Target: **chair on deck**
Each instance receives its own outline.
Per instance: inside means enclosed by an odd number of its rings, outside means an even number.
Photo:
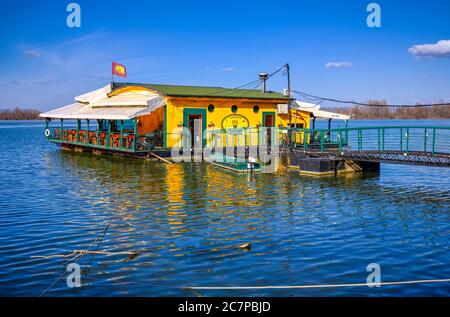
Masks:
[[[132,133],[131,135],[127,135],[125,138],[124,136],[125,148],[130,149],[131,149],[134,141],[134,136]]]
[[[120,134],[116,133],[112,134],[114,135],[111,135],[110,143],[112,147],[117,148],[121,147],[120,146]]]
[[[62,138],[61,129],[56,129],[55,127],[54,132],[54,138],[58,140],[60,140]]]
[[[97,135],[94,131],[89,131],[88,134],[88,143],[91,144],[96,145],[98,144]]]
[[[106,144],[106,132],[100,132],[99,135],[99,145],[105,146]]]

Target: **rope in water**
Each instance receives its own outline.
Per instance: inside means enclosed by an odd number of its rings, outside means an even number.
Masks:
[[[111,224],[111,220],[106,226],[105,228],[96,238],[89,246],[85,251],[89,251],[99,240],[103,238]],[[66,274],[67,272],[66,270],[45,290],[39,297],[45,296]],[[65,266],[68,262],[77,263],[88,252],[83,252],[85,253],[80,253],[73,258],[65,262]]]
[[[234,290],[257,289],[300,289],[323,288],[351,287],[356,287],[363,286],[367,287],[370,285],[367,283],[355,283],[353,284],[333,284],[305,285],[283,286],[220,286],[197,286],[187,287],[187,289],[198,290]],[[381,282],[375,284],[380,286],[387,285],[401,285],[408,284],[431,283],[441,283],[450,282],[450,279],[433,279],[429,280],[417,280],[409,281],[387,282]]]

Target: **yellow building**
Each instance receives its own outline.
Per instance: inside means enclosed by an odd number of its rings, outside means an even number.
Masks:
[[[289,98],[281,93],[251,89],[232,89],[217,87],[209,87],[126,83],[113,83],[104,87],[75,98],[76,103],[41,114],[46,120],[46,135],[51,141],[96,147],[106,147],[124,151],[137,151],[142,144],[138,142],[140,136],[151,136],[153,145],[162,148],[170,148],[178,142],[184,127],[193,132],[194,122],[199,123],[201,132],[231,129],[245,129],[265,127],[285,128],[289,127],[310,128],[310,112],[292,109],[289,116],[288,107]],[[76,120],[76,129],[63,129],[66,120]],[[50,121],[60,119],[60,126],[50,129]],[[197,140],[192,132],[193,143]],[[203,139],[203,145],[208,143]]]

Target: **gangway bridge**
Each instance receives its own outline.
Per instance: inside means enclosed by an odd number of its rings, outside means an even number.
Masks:
[[[375,126],[373,127],[363,127],[328,129],[290,129],[284,142],[295,154],[308,156],[367,162],[408,164],[429,166],[450,167],[450,127],[426,126]]]

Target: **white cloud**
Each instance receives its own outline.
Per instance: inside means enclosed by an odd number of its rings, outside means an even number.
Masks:
[[[434,44],[427,44],[415,45],[408,49],[407,51],[418,58],[433,57],[450,57],[450,40],[441,40]]]
[[[28,57],[38,58],[39,57],[42,55],[40,51],[32,49],[27,50],[23,51],[23,54]]]
[[[221,69],[223,72],[233,72],[236,70],[232,67],[225,67]]]
[[[325,66],[325,68],[344,68],[351,67],[352,65],[352,63],[344,61],[340,62],[328,62]]]

